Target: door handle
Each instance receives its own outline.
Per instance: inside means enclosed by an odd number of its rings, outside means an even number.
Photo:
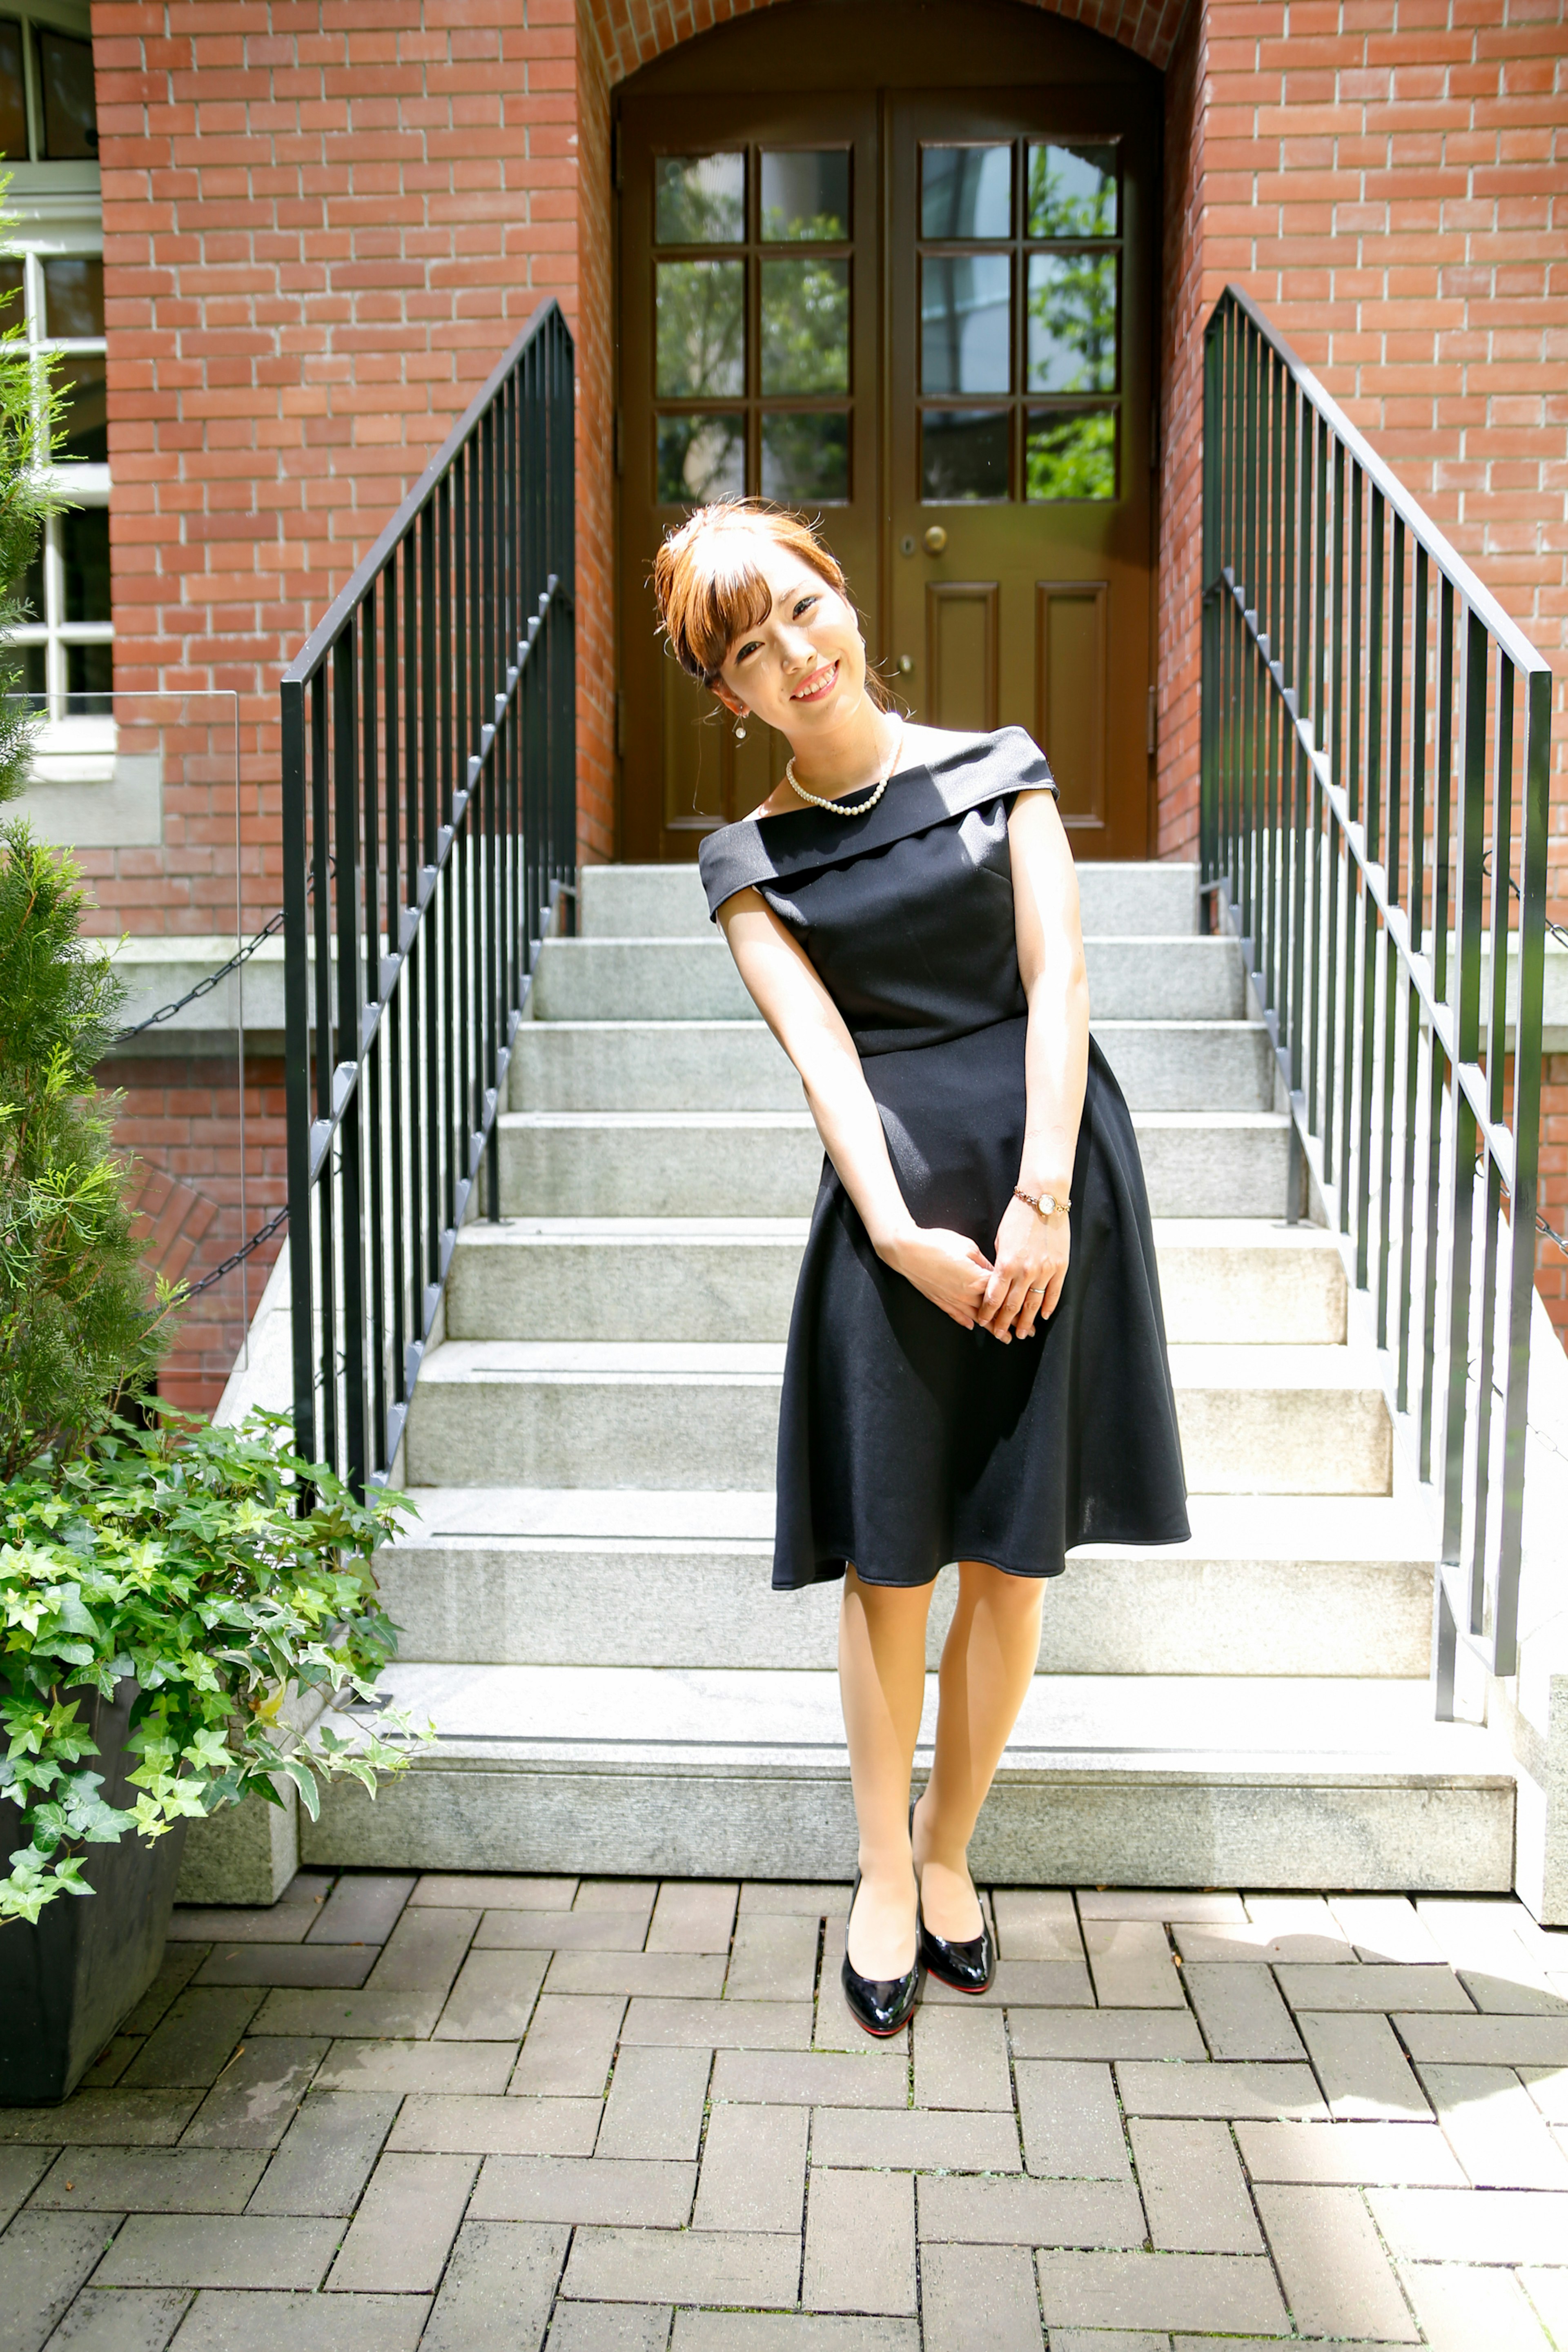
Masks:
[[[926,552],[932,556],[940,556],[946,550],[948,535],[944,528],[939,524],[933,524],[926,529],[923,534],[923,543]]]
[[[914,664],[912,656],[907,654],[901,654],[896,658],[895,667],[900,675],[909,675],[913,671]]]

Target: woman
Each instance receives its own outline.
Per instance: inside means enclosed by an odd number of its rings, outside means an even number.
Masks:
[[[792,1317],[779,1428],[774,1587],[844,1578],[838,1661],[860,1846],[842,1972],[849,2009],[869,2032],[896,2033],[912,2011],[924,1969],[967,1992],[988,1989],[994,1955],[965,1860],[969,1838],[1037,1662],[1043,1582],[1081,1540],[1175,1542],[1189,1531],[1147,1202],[1131,1120],[1110,1071],[1091,1043],[1075,873],[1045,760],[1021,729],[973,736],[903,723],[878,689],[839,565],[807,523],[752,500],[699,509],[659,550],[654,587],[671,651],[735,718],[777,728],[793,747],[784,780],[752,816],[703,841],[701,877],[746,987],[799,1073],[826,1156]],[[932,1769],[918,1804],[908,1804],[924,1692],[926,1621],[936,1573],[958,1560],[959,1597],[941,1664]]]

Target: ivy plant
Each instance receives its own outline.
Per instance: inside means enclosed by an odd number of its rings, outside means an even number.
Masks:
[[[380,1778],[406,1769],[412,1748],[434,1737],[394,1711],[350,1723],[342,1711],[374,1700],[376,1679],[395,1649],[395,1630],[381,1607],[368,1561],[410,1504],[387,1489],[359,1501],[327,1467],[297,1457],[283,1416],[257,1410],[240,1426],[218,1428],[170,1413],[152,1431],[116,1423],[88,1454],[36,1468],[0,1486],[0,1793],[22,1816],[0,1892],[0,1920],[32,1920],[60,1893],[85,1896],[87,1848],[133,1834],[155,1840],[180,1820],[207,1816],[252,1790],[279,1804],[290,1782],[314,1819],[322,1781],[352,1776],[374,1796]],[[108,1804],[88,1719],[93,1692],[110,1699],[126,1677],[135,1685],[129,1735],[134,1807]],[[289,1728],[285,1706],[294,1693],[320,1693],[326,1708],[304,1735]]]

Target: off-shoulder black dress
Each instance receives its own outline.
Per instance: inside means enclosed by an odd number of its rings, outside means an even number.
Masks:
[[[1067,1549],[1080,1542],[1168,1543],[1186,1538],[1185,1490],[1148,1206],[1131,1120],[1115,1079],[1093,1042],[1073,1177],[1070,1265],[1055,1317],[1029,1340],[1008,1345],[960,1327],[879,1258],[831,1163],[826,1160],[791,1319],[779,1429],[773,1586],[787,1590],[841,1576],[848,1562],[867,1582],[920,1586],[949,1561],[968,1558],[1023,1575],[1059,1574]],[[895,1172],[914,1219],[968,1234],[988,1255],[1018,1175],[1026,1115],[1026,1003],[1016,953],[1007,818],[1017,793],[1054,786],[1043,757],[1022,729],[951,736],[938,759],[898,772],[874,810],[847,819],[809,808],[730,825],[703,841],[700,861],[710,913],[739,889],[754,887],[803,947],[846,1018],[881,1117]]]

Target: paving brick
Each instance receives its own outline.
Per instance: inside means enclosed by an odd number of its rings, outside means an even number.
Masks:
[[[236,2213],[243,2211],[268,2160],[265,2154],[241,2150],[148,2149],[68,2147],[35,2193],[33,2209],[111,2212],[185,2212]]]
[[[1518,2274],[1535,2311],[1542,2316],[1558,2348],[1568,2343],[1568,2270],[1558,2268],[1550,2270],[1528,2269]]]
[[[804,2108],[725,2105],[713,2107],[703,2147],[694,2221],[698,2228],[786,2231],[801,2228],[804,2209],[808,2114]]]
[[[1125,2061],[1116,2066],[1117,2084],[1127,2114],[1227,2120],[1241,2118],[1294,2120],[1328,2119],[1328,2112],[1309,2068],[1287,2063],[1218,2062],[1203,2064],[1161,2065]]]
[[[907,2025],[892,2036],[872,2042],[842,2000],[835,1953],[829,1953],[821,1995],[816,2003],[811,2042],[813,2053],[862,2055],[874,2049],[884,2055],[897,2054],[908,2062],[911,2032]],[[840,1935],[834,1951],[843,1946]],[[925,1997],[930,1995],[931,1986],[928,1979]]]
[[[142,2038],[151,2034],[203,1961],[206,1952],[201,1945],[166,1947],[156,1978],[121,2025],[122,2033]]]
[[[1493,1897],[1416,1897],[1416,1916],[1449,1964],[1457,1969],[1467,1967],[1507,1974],[1528,1962],[1533,1921],[1515,1896]]]
[[[808,2050],[812,2044],[813,2011],[809,2002],[786,2002],[782,2000],[687,2000],[637,1997],[630,2002],[620,2039],[654,2046],[686,2046],[758,2050]]]
[[[1458,1978],[1444,1964],[1427,1966],[1373,1964],[1355,1965],[1282,1964],[1277,1971],[1277,1980],[1293,2010],[1365,2011],[1448,2011],[1469,2014],[1473,2007]]]
[[[1110,2065],[1089,2061],[1020,2061],[1016,2063],[1017,2102],[1027,2171],[1041,2178],[1131,2180],[1131,2166]]]
[[[1520,2066],[1515,2070],[1530,2093],[1533,2102],[1549,2121],[1556,2125],[1568,2124],[1568,2067]]]
[[[1296,2020],[1336,2120],[1430,2120],[1430,2108],[1385,2017],[1342,2011],[1301,2011]]]
[[[317,1915],[313,1906],[280,1903],[253,1910],[223,1906],[175,1907],[171,1916],[167,1937],[174,1943],[202,1943],[213,1946],[243,1941],[272,1946],[302,1941]]]
[[[626,2003],[622,1996],[572,1997],[542,1995],[536,2003],[518,2062],[507,2088],[512,2095],[604,2096],[616,2042]]]
[[[68,2138],[74,2144],[168,2146],[176,2142],[200,2103],[200,2090],[129,2090],[79,2091],[62,2105],[40,2108],[0,2108],[0,2143],[58,2146]]]
[[[100,2290],[89,2287],[79,2294],[48,2342],[47,2352],[164,2352],[193,2297],[184,2288]]]
[[[660,1886],[648,1929],[647,1948],[649,1951],[712,1954],[728,1954],[739,1890],[737,1884],[667,1881]]]
[[[1184,1963],[1273,1965],[1279,1963],[1354,1964],[1352,1945],[1338,1934],[1274,1933],[1263,1925],[1250,1923],[1244,1927],[1176,1924],[1172,1930]]]
[[[746,1881],[741,1887],[738,1916],[742,1918],[752,1913],[778,1914],[800,1914],[820,1919],[826,1917],[846,1917],[851,1891],[850,1883],[811,1883]]]
[[[913,2316],[916,2311],[914,2182],[901,2174],[834,2169],[822,2161],[813,2165],[806,2212],[802,2304],[806,2310]]]
[[[1215,2059],[1304,2060],[1306,2053],[1268,1969],[1241,1965],[1196,1963],[1184,1969],[1184,1982],[1210,2052]]]
[[[1021,2009],[1008,2017],[1010,2037],[1015,2056],[1047,2059],[1109,2061],[1121,2058],[1154,2060],[1205,2059],[1206,2051],[1194,2018],[1184,2009],[1180,2011],[1123,2010],[1046,2012]]]
[[[904,2108],[908,2099],[908,2067],[904,2058],[879,2051],[847,2057],[827,2053],[720,2050],[715,2059],[710,2096],[715,2104],[722,2101],[799,2105]]]
[[[89,2089],[105,2088],[116,2085],[142,2045],[143,2037],[116,2034],[81,2076],[81,2087]]]
[[[648,2160],[563,2157],[490,2156],[485,2159],[468,2210],[473,2219],[559,2223],[682,2228],[690,2217],[697,2174],[696,2165]]]
[[[1066,1890],[994,1889],[991,1896],[999,1957],[1020,1959],[1082,1961],[1085,1954],[1073,1898]]]
[[[568,2231],[564,2227],[469,2219],[460,2228],[421,2346],[421,2352],[490,2352],[503,2345],[509,2352],[539,2352],[566,2252]]]
[[[1510,2272],[1447,2264],[1402,2265],[1399,2275],[1433,2352],[1547,2352],[1547,2339],[1517,2276]]]
[[[6,2352],[39,2352],[67,2307],[97,2264],[119,2225],[119,2216],[23,2212],[0,2237],[0,2303]]]
[[[187,2148],[271,2148],[279,2143],[331,2045],[323,2039],[290,2039],[265,2036],[250,2038],[215,2083],[184,2132],[181,2145]]]
[[[646,1925],[637,1914],[605,1910],[549,1912],[529,1908],[490,1910],[483,1914],[474,1939],[474,1949],[550,1951],[557,1949],[619,1950],[635,1951],[643,1948]]]
[[[680,2310],[676,2313],[672,2352],[920,2352],[920,2328],[915,2321],[902,2319]],[[664,2339],[659,2337],[649,2352],[664,2352]],[[576,2352],[577,2338],[562,2340]]]
[[[1264,2257],[1173,2253],[1042,2252],[1035,2258],[1046,2322],[1050,2330],[1074,2326],[1108,2329],[1196,2328],[1230,2335],[1255,2327],[1283,2336],[1289,2328],[1269,2262]]]
[[[945,2009],[929,2010],[922,2006],[914,2018],[912,2037],[916,2105],[925,2107],[1012,2110],[1013,2095],[1003,2016],[978,2007],[964,2011]]]
[[[1239,1895],[1226,1892],[1165,1890],[1079,1889],[1077,1897],[1079,1911],[1083,1919],[1120,1919],[1244,1927],[1247,1919]]]
[[[548,1965],[547,1955],[533,1951],[472,1950],[464,1961],[434,2031],[435,2040],[474,2040],[515,2042],[524,2033]]]
[[[1476,2008],[1484,2013],[1505,2015],[1536,2015],[1568,2019],[1568,1977],[1550,1978],[1522,1971],[1509,1977],[1467,1969],[1459,1970],[1459,1982]]]
[[[398,2093],[419,2092],[465,2094],[501,2093],[506,2089],[517,2055],[517,2045],[498,2043],[457,2044],[400,2040],[367,2041],[346,2040],[331,2046],[313,2088]]]
[[[920,2250],[925,2352],[1039,2352],[1042,2342],[1038,2302],[1026,2249],[935,2244]]]
[[[538,2155],[588,2155],[594,2148],[604,2108],[598,2098],[525,2098],[489,2095],[413,2094],[405,2099],[391,2137],[390,2147],[406,2152]]]
[[[243,1989],[191,1990],[182,1991],[121,2078],[123,2089],[209,2086],[233,2053],[262,2003],[258,1991]]]
[[[469,2155],[388,2152],[382,2156],[371,2178],[327,2284],[334,2291],[378,2291],[419,2294],[433,2293],[437,2286],[479,2168]]]
[[[1439,2189],[1372,2189],[1366,2192],[1372,2213],[1395,2257],[1405,2261],[1561,2265],[1568,2261],[1568,2201],[1550,2192],[1474,2189],[1462,2194]]]
[[[216,1944],[193,1981],[197,1986],[358,1987],[363,1983],[380,1953],[378,1946],[293,1944],[269,1947],[257,1942]]]
[[[179,2336],[179,2352],[415,2352],[429,2307],[429,2298],[385,2294],[324,2297],[305,2293],[205,2291],[198,2295]]]
[[[923,2177],[918,2182],[921,2243],[946,2242],[1005,2244],[1025,2246],[1132,2247],[1143,2245],[1146,2234],[1143,2210],[1131,2182],[1004,2179]]]
[[[597,2145],[602,2156],[690,2160],[697,2157],[711,2059],[708,2052],[699,2049],[623,2046],[618,2055]]]
[[[546,1982],[550,1992],[717,1998],[721,1991],[726,1965],[723,1956],[637,1952],[574,1951],[557,1952],[551,1962]]]
[[[614,1878],[610,1879],[584,1879],[580,1881],[573,1907],[581,1910],[614,1910],[637,1914],[647,1923],[650,1918],[658,1887],[657,1881]]]
[[[1152,2245],[1159,2251],[1253,2253],[1265,2251],[1229,2128],[1224,2123],[1133,2118],[1129,2126]]]
[[[549,2352],[667,2352],[672,2315],[669,2306],[563,2302],[558,2306],[549,2340]],[[728,2313],[714,2315],[726,2325],[733,2318],[743,2328],[749,2322]]]
[[[312,1944],[384,1945],[393,1933],[416,1883],[412,1874],[353,1872],[342,1874],[310,1927],[309,1937]]]
[[[1475,2015],[1468,2017],[1396,2013],[1393,2021],[1415,2061],[1463,2064],[1470,2063],[1568,2069],[1568,2017]]]
[[[17,2146],[0,2148],[0,2231],[26,2200],[54,2160],[54,2149]]]
[[[1372,2338],[1394,2343],[1420,2340],[1360,2190],[1347,2187],[1259,2184],[1255,2190],[1258,2210],[1298,2330],[1306,2335]]]
[[[1157,2335],[1142,2331],[1131,2332],[1121,2331],[1109,2335],[1101,2331],[1058,2328],[1052,2331],[1051,2352],[1169,2352],[1170,2338],[1163,2331]],[[1224,2346],[1224,2352],[1238,2352],[1233,2342]],[[1213,2339],[1206,2339],[1205,2352],[1210,2352]],[[1250,2352],[1250,2347],[1240,2347],[1239,2352]]]
[[[1185,2004],[1182,1985],[1163,1926],[1152,1921],[1089,1919],[1084,1922],[1083,1935],[1100,2007],[1181,2008]]]
[[[1253,2180],[1349,2185],[1466,2186],[1466,2177],[1451,2147],[1436,2126],[1406,2123],[1354,2122],[1333,2125],[1238,2122],[1234,2128],[1244,2164]]]
[[[124,2224],[95,2275],[96,2285],[163,2286],[168,2285],[312,2289],[319,2285],[337,2247],[342,2226],[337,2220],[245,2216],[132,2215]]]
[[[818,2109],[813,2119],[812,2163],[851,2168],[871,2168],[1001,2172],[1021,2171],[1017,2128],[1011,2116],[946,2111],[834,2108]]]
[[[800,2259],[800,2237],[750,2232],[632,2231],[585,2227],[575,2232],[561,2291],[578,2300],[730,2305],[793,2309],[796,2305]]]
[[[455,1979],[482,1914],[458,1908],[424,1907],[405,1911],[392,1930],[366,1984],[369,1993],[386,1995],[408,1994],[446,1996]]]
[[[423,2040],[431,2033],[444,2004],[445,1989],[433,1987],[426,1991],[379,1990],[368,1985],[360,1990],[281,1990],[269,1993],[253,2022],[257,2033],[293,2036],[322,2035],[335,2039],[406,2037]],[[444,1916],[433,1911],[419,1916],[430,1917]]]
[[[534,1909],[551,1912],[569,1912],[577,1891],[577,1880],[567,1878],[474,1874],[427,1874],[421,1877],[409,1899],[411,1905],[478,1909],[484,1913],[510,1909]]]
[[[1343,1946],[1348,1942],[1334,1918],[1325,1896],[1321,1895],[1243,1892],[1243,1906],[1249,1924],[1276,1937],[1310,1935]]]
[[[1568,2162],[1539,2110],[1516,2075],[1509,2069],[1426,2063],[1420,2070],[1423,2084],[1471,2183],[1479,2188],[1568,2190]]]
[[[809,2001],[815,1990],[820,1922],[808,1914],[773,1914],[752,1912],[737,1919],[725,1986],[726,1999],[753,2002]]]
[[[1328,1896],[1328,1906],[1337,1927],[1351,1941],[1358,1958],[1362,1961],[1414,1964],[1441,1961],[1442,1953],[1408,1897],[1396,1895]]]
[[[300,2109],[249,2202],[250,2212],[273,2215],[346,2215],[353,2212],[397,2112],[397,2096],[384,2093],[312,2090]]]

